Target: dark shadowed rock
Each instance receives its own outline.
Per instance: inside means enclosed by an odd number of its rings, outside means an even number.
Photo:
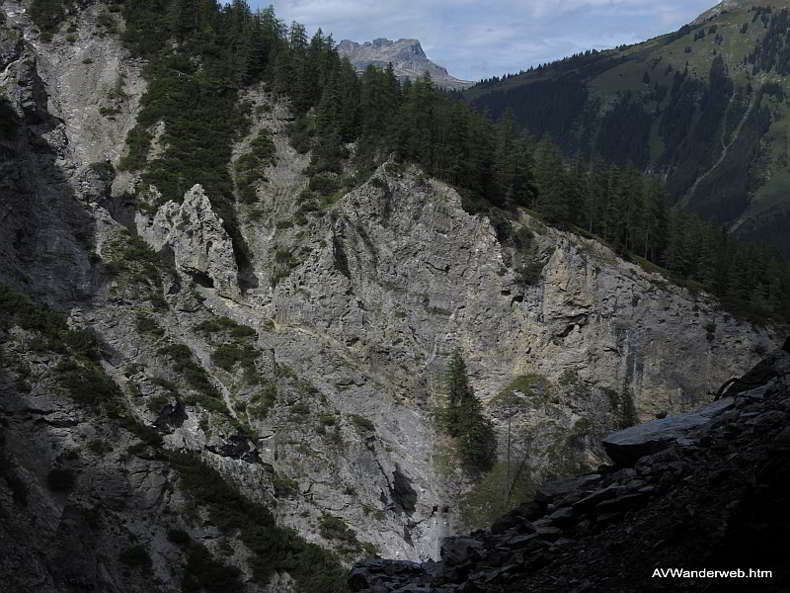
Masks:
[[[384,560],[371,560],[362,565],[358,565],[353,568],[348,581],[351,591],[355,592],[369,590],[375,590],[391,591],[409,584],[416,586],[418,581],[427,578],[427,574],[420,564],[406,561]]]
[[[250,463],[260,463],[259,453],[253,440],[248,437],[241,435],[233,435],[226,440],[228,441],[219,447],[209,446],[207,449],[221,456],[237,459]]]
[[[771,353],[754,367],[741,377],[733,381],[732,385],[725,391],[725,395],[731,397],[744,392],[767,386],[769,382],[778,377],[786,375],[790,370],[790,357],[788,347],[789,338],[785,343],[782,350],[778,350]]]
[[[450,566],[462,564],[480,558],[484,552],[484,546],[479,540],[469,537],[449,537],[443,541],[441,553],[443,561]]]
[[[575,491],[581,488],[593,486],[596,482],[600,480],[601,476],[597,474],[591,474],[579,477],[563,480],[557,480],[544,483],[537,491],[534,499],[541,502],[547,502],[563,496],[570,492]]]
[[[418,496],[411,483],[411,481],[401,470],[397,465],[393,475],[392,485],[390,489],[390,495],[393,501],[397,506],[408,514],[412,514],[415,510]]]
[[[163,407],[157,418],[154,422],[154,426],[160,430],[166,431],[173,428],[180,428],[188,417],[184,403],[177,401]]]

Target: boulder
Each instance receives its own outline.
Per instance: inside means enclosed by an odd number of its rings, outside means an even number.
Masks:
[[[735,401],[731,398],[726,398],[708,405],[694,412],[652,421],[610,434],[603,441],[604,448],[609,456],[616,464],[629,467],[642,457],[659,451],[678,441],[687,437],[692,430],[711,423],[714,418],[732,406]]]
[[[477,559],[481,557],[485,551],[485,547],[483,543],[476,539],[468,537],[448,537],[442,542],[441,554],[442,560],[448,565],[457,565]]]

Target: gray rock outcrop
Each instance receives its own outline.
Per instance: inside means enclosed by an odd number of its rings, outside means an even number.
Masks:
[[[166,247],[172,250],[176,268],[179,272],[198,283],[216,289],[218,295],[237,300],[240,295],[238,283],[238,269],[233,256],[232,242],[223,227],[223,220],[216,215],[202,186],[196,185],[185,194],[181,204],[169,201],[162,205],[151,220],[139,214],[137,218],[137,230],[155,250],[160,251]]]
[[[348,40],[341,41],[337,46],[337,50],[341,57],[346,57],[358,71],[364,71],[369,65],[373,65],[380,69],[386,69],[388,65],[392,64],[395,75],[402,79],[415,80],[428,72],[437,86],[460,91],[473,85],[473,82],[461,80],[451,76],[445,68],[434,63],[426,55],[419,41],[415,39],[400,39],[396,41],[380,38],[370,42],[358,43]]]

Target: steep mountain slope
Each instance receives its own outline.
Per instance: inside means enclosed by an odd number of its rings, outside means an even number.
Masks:
[[[511,108],[519,122],[536,135],[548,134],[570,154],[580,153],[637,166],[666,176],[668,188],[678,204],[725,224],[743,238],[771,241],[790,254],[788,188],[787,129],[788,51],[787,25],[790,14],[784,1],[727,0],[674,33],[631,46],[603,52],[589,52],[515,76],[478,85],[468,91],[471,102],[498,115]]]
[[[358,71],[364,71],[369,65],[373,65],[383,70],[392,63],[394,73],[402,80],[407,78],[415,80],[428,72],[437,86],[455,90],[460,90],[470,87],[473,83],[468,81],[464,81],[451,76],[444,67],[439,66],[427,58],[418,39],[400,39],[396,41],[380,38],[360,44],[349,40],[344,40],[336,47],[341,57],[347,57]]]
[[[0,558],[11,591],[64,592],[75,588],[123,591],[340,591],[343,566],[370,553],[417,560],[437,556],[439,539],[523,499],[544,479],[594,467],[604,458],[597,438],[613,428],[690,408],[777,343],[775,330],[733,319],[706,294],[694,294],[619,258],[602,244],[547,227],[524,211],[508,224],[465,212],[458,192],[410,167],[388,161],[354,189],[317,200],[307,189],[309,156],[295,151],[285,133],[294,116],[285,101],[260,84],[240,91],[251,125],[234,142],[224,169],[240,192],[246,156],[267,137],[274,148],[263,177],[251,181],[255,199],[227,206],[240,236],[232,238],[208,190],[187,177],[166,200],[135,171],[116,171],[129,149],[125,138],[142,119],[148,83],[142,60],[132,59],[115,34],[125,26],[114,4],[88,2],[73,7],[49,42],[28,19],[31,3],[7,0],[2,4],[0,168],[0,283],[11,288],[0,291]],[[432,411],[442,401],[445,360],[457,346],[463,350],[475,389],[496,425],[504,459],[511,458],[475,484],[458,471],[452,449],[436,428]],[[141,158],[150,165],[168,156],[168,131],[163,120],[150,122],[151,147]],[[201,149],[215,140],[205,130],[196,130]],[[527,282],[519,271],[525,263],[534,273]]]
[[[535,501],[498,520],[490,529],[444,541],[441,563],[419,564],[377,560],[356,567],[351,578],[352,590],[365,592],[416,591],[427,593],[452,593],[471,590],[492,593],[531,591],[542,593],[592,592],[627,593],[634,591],[719,591],[751,593],[787,591],[790,576],[784,552],[774,543],[786,537],[790,524],[787,490],[781,485],[790,477],[788,414],[790,410],[790,353],[777,350],[746,375],[728,397],[692,414],[653,421],[609,436],[604,442],[616,463],[575,479],[544,484]]]

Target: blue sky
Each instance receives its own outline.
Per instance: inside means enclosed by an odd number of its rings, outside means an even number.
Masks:
[[[278,17],[288,23],[294,20],[305,24],[311,33],[320,27],[337,41],[348,39],[361,42],[377,38],[419,38],[428,56],[459,78],[473,80],[519,70],[588,49],[602,49],[639,41],[679,28],[715,4],[715,0],[516,0],[422,0],[418,1],[392,0],[250,0],[253,7],[273,4]]]

